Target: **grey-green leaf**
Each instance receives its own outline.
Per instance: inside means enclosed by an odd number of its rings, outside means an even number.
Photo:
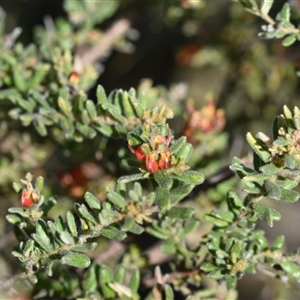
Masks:
[[[167,188],[159,187],[156,189],[155,196],[155,203],[157,204],[158,208],[160,211],[167,208],[169,201],[170,193],[168,189]]]
[[[281,266],[284,271],[289,275],[295,278],[300,278],[300,270],[299,266],[294,263],[290,261],[285,261],[279,264],[281,265]]]
[[[187,220],[191,218],[191,217],[195,211],[193,208],[183,207],[172,207],[167,213],[167,214],[169,217],[183,220]]]
[[[88,268],[91,262],[89,257],[81,253],[73,252],[71,252],[71,251],[66,254],[62,256],[61,261],[62,264],[66,264],[74,267],[81,268]]]
[[[77,237],[78,231],[77,233],[77,228],[74,215],[69,211],[67,211],[66,216],[67,225],[70,232],[73,237]]]
[[[112,226],[108,227],[101,230],[101,234],[109,239],[114,239],[119,241],[124,239],[126,237],[126,233],[122,231],[121,231],[116,228]]]
[[[101,204],[99,200],[91,193],[90,192],[86,192],[84,196],[85,200],[91,209],[100,210],[101,208]]]

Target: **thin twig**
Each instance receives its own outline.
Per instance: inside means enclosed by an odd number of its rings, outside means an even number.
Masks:
[[[19,280],[28,278],[28,273],[24,272],[19,274],[18,274],[4,281],[0,281],[0,288],[4,290],[6,290],[10,288],[15,282]]]
[[[126,33],[129,29],[131,25],[129,19],[121,19],[116,22],[105,32],[103,36],[97,44],[82,55],[76,54],[74,61],[74,71],[80,74],[84,69],[87,65],[91,64],[106,54],[109,49],[111,48],[113,43],[120,37]]]
[[[198,267],[197,269],[184,271],[180,272],[176,272],[164,275],[164,283],[172,283],[175,279],[189,277],[194,274],[200,273],[200,269]],[[152,287],[156,285],[157,283],[157,278],[155,277],[153,278],[147,279],[143,281],[143,285],[146,287]]]

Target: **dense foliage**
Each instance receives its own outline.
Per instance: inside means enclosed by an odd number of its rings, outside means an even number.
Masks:
[[[299,252],[286,252],[284,235],[270,242],[265,231],[259,228],[260,219],[271,227],[282,217],[273,200],[278,200],[292,204],[299,199],[300,165],[300,109],[288,107],[287,96],[295,97],[295,73],[290,64],[272,65],[272,56],[266,40],[255,40],[257,47],[244,52],[244,58],[235,57],[245,47],[243,38],[253,36],[253,29],[242,28],[246,9],[248,21],[258,25],[258,16],[264,23],[258,37],[274,41],[274,47],[281,50],[300,39],[300,30],[294,23],[290,3],[277,7],[272,1],[256,0],[241,0],[233,4],[225,27],[218,30],[223,45],[202,47],[185,41],[176,56],[178,65],[200,71],[212,67],[220,71],[236,69],[236,74],[228,79],[226,88],[209,91],[201,105],[187,96],[186,85],[153,86],[151,80],[143,79],[138,87],[127,90],[117,89],[109,93],[97,81],[109,51],[132,52],[133,21],[125,14],[135,7],[135,3],[118,1],[64,1],[66,18],[45,18],[45,26],[36,28],[33,43],[25,44],[17,41],[22,29],[16,28],[10,33],[5,33],[5,13],[1,12],[0,69],[1,141],[0,176],[2,212],[1,250],[14,270],[5,272],[6,264],[2,261],[1,296],[11,299],[133,299],[238,299],[238,281],[247,273],[254,274],[259,271],[282,282],[300,281]],[[165,1],[160,8],[165,26],[183,29],[185,35],[192,35],[200,21],[207,22],[216,12],[216,7],[203,1]],[[235,155],[242,155],[231,148],[234,122],[251,119],[251,111],[261,116],[255,102],[262,106],[272,135],[259,132],[245,134],[252,155],[233,159],[229,167],[225,163],[232,149]],[[282,88],[283,111],[271,124],[269,118],[271,105],[260,102],[273,97]],[[240,119],[232,106],[226,121],[227,108],[242,95],[247,95],[246,103],[239,99],[246,112]],[[229,100],[221,108],[217,107],[217,98],[226,96]],[[148,12],[156,9],[150,3],[145,6]],[[240,22],[241,28],[236,28],[235,22]],[[241,39],[239,29],[246,34]],[[225,83],[219,77],[218,86]],[[264,54],[262,64],[259,55]]]

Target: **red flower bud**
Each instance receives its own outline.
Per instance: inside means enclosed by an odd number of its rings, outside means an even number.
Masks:
[[[28,208],[32,206],[33,204],[33,200],[31,196],[32,192],[33,191],[27,190],[23,190],[21,197],[21,205],[26,208]]]
[[[34,204],[38,203],[39,199],[39,194],[34,190],[28,190],[26,189],[22,191],[21,198],[21,205],[26,208],[29,208]]]

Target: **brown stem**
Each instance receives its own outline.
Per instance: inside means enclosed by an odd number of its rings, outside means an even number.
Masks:
[[[179,278],[185,278],[190,276],[194,274],[196,274],[200,272],[200,271],[197,267],[197,269],[171,273],[166,275],[165,273],[164,278],[164,283],[170,283]],[[156,285],[157,283],[157,278],[151,278],[143,281],[143,285],[146,287],[152,287]]]
[[[82,55],[76,54],[74,61],[74,71],[80,74],[87,65],[91,64],[104,55],[111,48],[113,43],[120,37],[126,33],[130,27],[130,21],[126,19],[121,19],[116,22],[106,31],[101,39],[97,44]]]

